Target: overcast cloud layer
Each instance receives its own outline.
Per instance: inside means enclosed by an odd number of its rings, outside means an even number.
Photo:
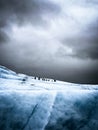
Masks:
[[[98,83],[98,12],[98,0],[46,0],[23,0],[19,1],[15,0],[0,0],[0,64],[10,68],[18,72],[24,73],[37,76],[53,78],[61,80],[79,83]]]

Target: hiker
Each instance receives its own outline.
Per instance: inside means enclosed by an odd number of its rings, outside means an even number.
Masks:
[[[55,78],[54,81],[55,82],[56,82]]]

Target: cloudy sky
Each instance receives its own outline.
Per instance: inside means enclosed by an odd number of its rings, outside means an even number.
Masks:
[[[0,0],[0,64],[12,69],[17,72],[38,76],[59,79],[57,80],[61,80],[78,83],[98,83],[98,0],[19,0]]]

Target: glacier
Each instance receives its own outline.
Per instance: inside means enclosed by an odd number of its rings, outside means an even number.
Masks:
[[[77,84],[60,81],[55,81],[52,79],[46,79],[40,78],[40,80],[36,77],[30,76],[23,74],[18,74],[14,71],[10,70],[3,66],[0,66],[0,130],[98,130],[98,85],[81,84]]]

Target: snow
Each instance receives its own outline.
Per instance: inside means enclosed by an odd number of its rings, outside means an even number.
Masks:
[[[67,90],[65,91],[70,90],[70,91],[79,90],[98,90],[98,85],[88,85],[76,84],[60,81],[57,80],[55,83],[53,79],[47,79],[50,81],[43,81],[42,79],[38,80],[39,79],[34,79],[34,77],[28,76],[24,74],[17,74],[14,72],[6,68],[1,66],[0,69],[0,90],[6,89],[9,90],[40,90],[40,91],[42,90],[55,91],[53,90],[58,91],[62,91]],[[25,79],[25,81],[22,80]]]
[[[0,66],[0,130],[81,130],[90,130],[95,129],[93,130],[98,130],[98,85],[88,85],[76,84],[60,81],[56,81],[55,83],[53,79],[47,79],[50,81],[43,81],[42,79],[38,80],[38,78],[34,79],[34,77],[28,76],[24,74],[17,74],[14,72],[6,68],[7,67]]]

